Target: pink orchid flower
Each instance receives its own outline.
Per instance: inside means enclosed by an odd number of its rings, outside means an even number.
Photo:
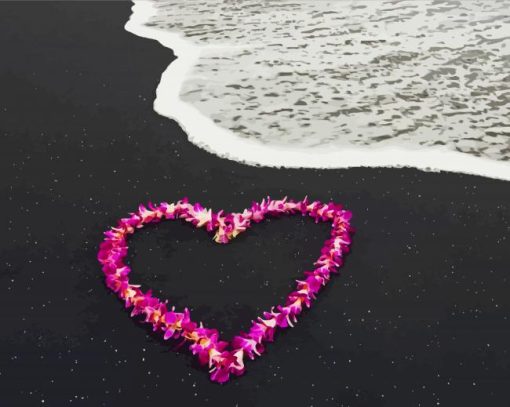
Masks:
[[[337,273],[351,244],[350,234],[355,230],[350,226],[351,212],[343,210],[341,205],[331,202],[324,204],[318,201],[309,202],[307,197],[300,201],[289,200],[285,197],[279,200],[272,199],[268,196],[259,203],[255,202],[241,213],[224,214],[222,210],[215,212],[198,204],[191,204],[186,197],[172,204],[164,202],[158,205],[149,202],[147,206],[140,205],[137,211],[122,219],[105,233],[104,241],[100,244],[97,256],[105,276],[105,284],[123,300],[126,308],[131,308],[131,316],[141,315],[145,317],[143,322],[150,323],[154,331],[162,331],[164,340],[181,338],[181,345],[187,341],[191,352],[197,356],[200,363],[210,365],[211,380],[221,383],[228,381],[231,375],[240,375],[244,373],[244,355],[253,360],[265,351],[263,342],[272,342],[277,328],[293,327],[305,306],[310,307],[318,292],[330,279],[331,273]],[[296,213],[311,216],[316,222],[329,220],[332,224],[330,238],[325,242],[313,271],[306,271],[304,279],[295,281],[298,287],[287,296],[283,306],[278,305],[254,320],[248,332],[235,336],[230,343],[220,340],[218,331],[193,322],[188,309],[178,313],[173,306],[169,311],[166,301],[161,301],[152,295],[151,289],[144,293],[138,285],[130,284],[128,278],[131,268],[123,263],[127,253],[127,237],[147,224],[159,222],[164,219],[180,219],[214,233],[214,240],[219,243],[227,243],[255,223],[262,221],[267,215],[276,216]]]

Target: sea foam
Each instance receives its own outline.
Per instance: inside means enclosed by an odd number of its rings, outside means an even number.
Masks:
[[[218,15],[205,24],[193,2],[169,3],[135,0],[132,15],[124,28],[136,35],[156,40],[173,51],[177,57],[163,73],[156,90],[155,111],[178,122],[193,143],[219,156],[252,165],[315,168],[380,167],[412,167],[429,171],[452,171],[510,180],[510,111],[507,99],[509,92],[508,79],[500,75],[510,65],[504,56],[480,55],[473,51],[457,53],[459,70],[453,73],[448,67],[430,67],[430,55],[419,64],[419,48],[425,40],[427,49],[466,49],[464,34],[441,41],[437,32],[422,41],[420,35],[395,43],[399,35],[394,26],[414,32],[425,10],[413,10],[413,4],[427,2],[398,2],[399,10],[392,12],[393,25],[386,24],[382,35],[361,39],[355,36],[367,29],[355,24],[355,16],[345,23],[345,38],[331,46],[331,41],[342,34],[319,34],[329,29],[319,24],[295,20],[300,34],[292,32],[292,38],[283,47],[280,39],[265,35],[232,35],[243,30],[239,21],[229,24],[228,31]],[[469,88],[477,109],[455,96],[466,92],[466,85],[452,79],[446,84],[454,89],[444,86],[440,76],[451,78],[462,71],[472,83],[477,81],[476,58],[488,58],[498,70],[495,75],[498,86],[489,85],[489,95],[480,95]],[[304,55],[293,49],[307,48],[307,44],[328,44],[322,55],[354,41],[375,48],[347,55],[331,55],[312,68],[319,73],[314,78],[309,67],[300,71],[296,56],[313,59],[317,50]],[[299,8],[314,7],[306,13],[307,19],[323,19],[348,2],[299,2],[292,2],[291,15],[301,17]],[[498,28],[510,28],[510,19],[500,19],[495,12],[487,14],[486,21],[495,23],[483,32],[496,47],[505,47],[510,37],[502,37]],[[374,15],[395,6],[395,2],[355,2],[359,12]],[[283,92],[282,82],[304,72],[306,79],[291,84],[290,90]],[[454,19],[445,19],[441,27],[463,25]],[[324,90],[333,85],[344,88],[334,95]],[[389,86],[400,81],[410,87]],[[323,13],[318,15],[317,4],[322,4]],[[222,24],[222,30],[215,30],[214,24]],[[282,60],[288,64],[283,68],[277,66]],[[408,73],[420,76],[407,80]],[[285,6],[288,1],[270,3]],[[439,115],[436,105],[443,103]],[[261,88],[254,92],[253,87],[258,84]],[[276,57],[268,63],[268,55]],[[326,66],[337,60],[336,66]],[[262,53],[266,59],[260,64]]]

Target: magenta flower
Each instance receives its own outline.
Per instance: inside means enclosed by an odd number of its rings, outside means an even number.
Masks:
[[[187,309],[182,313],[175,312],[174,306],[171,311],[165,312],[162,321],[162,330],[165,332],[163,338],[166,340],[172,337],[178,337],[179,332],[183,329],[182,325],[184,321],[189,320],[189,313]]]
[[[239,376],[244,373],[244,364],[241,350],[233,353],[228,351],[218,352],[213,350],[210,362],[211,372],[211,380],[220,383],[224,383],[228,381],[231,373]]]
[[[252,325],[249,332],[249,337],[256,341],[259,345],[264,340],[266,336],[266,332],[268,328],[267,325],[264,324],[260,322],[256,322],[252,321]]]
[[[274,332],[277,325],[276,317],[269,313],[264,313],[264,316],[266,319],[259,317],[258,320],[265,328],[263,340],[266,341],[272,342],[274,339]]]
[[[251,337],[250,334],[241,333],[239,336],[235,336],[232,341],[232,347],[235,349],[242,349],[247,356],[251,359],[255,359],[255,356],[261,356],[264,350],[264,346],[261,343],[263,335],[259,339],[259,335],[254,338]]]
[[[197,338],[196,342],[189,346],[192,353],[198,356],[199,362],[201,365],[210,364],[211,355],[216,354],[213,352],[220,352],[224,350],[228,345],[228,343],[223,341],[219,341],[219,332],[215,329],[209,329],[201,327],[195,330]]]
[[[309,202],[306,196],[301,202],[286,199],[274,200],[268,196],[259,203],[255,202],[241,213],[214,212],[197,203],[191,204],[186,198],[171,204],[165,202],[155,205],[149,202],[147,206],[140,205],[137,211],[119,220],[116,226],[105,232],[104,241],[100,244],[97,258],[101,265],[107,287],[117,294],[127,308],[131,308],[131,316],[144,315],[143,322],[151,324],[154,331],[162,332],[164,340],[181,338],[181,344],[188,341],[190,351],[197,356],[200,363],[210,367],[211,380],[221,383],[228,381],[231,375],[241,375],[245,372],[244,357],[254,359],[265,352],[264,342],[273,342],[275,332],[280,329],[294,326],[304,307],[310,307],[320,290],[343,263],[343,257],[348,253],[351,242],[350,236],[354,231],[349,222],[352,214],[333,202],[325,204],[318,201]],[[166,302],[154,297],[149,289],[145,294],[138,285],[130,284],[129,279],[130,267],[124,264],[127,253],[127,237],[147,224],[159,222],[164,219],[181,219],[197,227],[203,227],[214,234],[214,240],[219,243],[227,243],[254,224],[260,222],[267,216],[279,216],[297,214],[307,215],[318,221],[330,221],[332,225],[330,237],[324,244],[313,271],[306,271],[302,280],[296,280],[296,289],[288,295],[283,305],[278,305],[254,320],[248,332],[237,334],[230,342],[220,341],[219,332],[192,321],[189,309],[177,313],[174,306],[169,310]]]

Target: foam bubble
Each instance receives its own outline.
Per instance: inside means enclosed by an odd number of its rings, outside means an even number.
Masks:
[[[510,180],[510,121],[508,71],[509,61],[503,50],[510,44],[510,36],[503,35],[510,27],[510,18],[503,13],[505,2],[484,3],[428,2],[310,2],[271,2],[275,9],[263,8],[255,1],[237,2],[245,7],[237,10],[222,10],[218,2],[155,3],[137,0],[125,29],[139,36],[155,39],[178,56],[165,71],[156,90],[155,111],[179,122],[193,143],[222,157],[254,165],[294,167],[337,168],[368,166],[408,166],[431,171],[445,170]]]

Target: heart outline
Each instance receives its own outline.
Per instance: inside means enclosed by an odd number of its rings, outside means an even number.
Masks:
[[[354,230],[349,221],[353,214],[334,202],[324,203],[318,201],[308,202],[307,197],[297,202],[286,198],[275,200],[268,197],[260,203],[255,202],[241,213],[235,212],[224,214],[223,210],[216,212],[203,207],[199,203],[191,204],[186,198],[170,204],[163,202],[158,205],[140,205],[137,212],[131,213],[129,218],[122,218],[117,225],[104,233],[106,237],[100,246],[97,258],[105,275],[105,284],[123,300],[126,308],[132,308],[131,316],[145,314],[145,323],[152,323],[154,331],[161,331],[165,340],[171,338],[192,342],[189,348],[202,365],[209,364],[211,381],[222,383],[227,382],[232,374],[238,376],[245,372],[244,357],[254,360],[264,352],[263,342],[272,342],[275,330],[293,326],[305,305],[308,309],[322,287],[329,283],[331,273],[338,273],[338,269],[343,263],[343,255],[349,252],[350,237]],[[221,341],[218,331],[192,321],[190,311],[186,308],[181,312],[176,312],[174,307],[168,308],[168,300],[162,301],[153,296],[150,289],[144,293],[138,285],[130,284],[128,275],[131,270],[123,261],[127,254],[127,237],[147,224],[168,220],[182,219],[198,228],[204,227],[209,232],[214,232],[214,241],[225,244],[252,226],[252,222],[259,223],[268,216],[295,215],[300,213],[312,217],[317,221],[332,221],[331,238],[326,240],[313,270],[304,272],[305,280],[296,280],[298,287],[287,296],[284,306],[278,305],[253,321],[249,332],[242,332],[229,342]]]

